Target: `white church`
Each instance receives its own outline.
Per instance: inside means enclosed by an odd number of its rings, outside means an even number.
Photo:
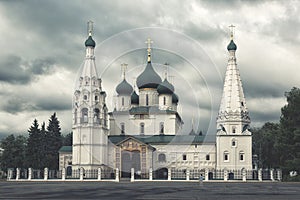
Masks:
[[[142,73],[137,75],[136,83],[137,89],[127,82],[124,72],[122,81],[116,86],[117,98],[117,106],[110,112],[106,105],[106,92],[102,89],[95,62],[95,51],[96,43],[92,36],[92,29],[90,29],[88,38],[85,42],[86,52],[83,68],[79,77],[78,83],[73,94],[73,105],[72,109],[73,117],[73,147],[64,146],[60,150],[59,165],[60,169],[64,168],[75,169],[83,168],[85,170],[103,168],[120,169],[120,177],[128,177],[132,169],[137,173],[144,174],[151,169],[156,172],[158,176],[165,176],[168,169],[193,170],[207,170],[212,172],[218,170],[252,170],[252,134],[248,131],[250,120],[243,91],[241,79],[236,60],[236,54],[237,47],[233,40],[233,35],[231,32],[231,39],[227,47],[228,53],[228,61],[222,98],[217,118],[216,132],[214,136],[189,133],[185,134],[177,134],[182,127],[184,121],[177,110],[178,103],[182,94],[175,93],[175,89],[166,76],[160,77],[152,64],[151,49],[151,42],[148,40],[147,55],[147,62]]]

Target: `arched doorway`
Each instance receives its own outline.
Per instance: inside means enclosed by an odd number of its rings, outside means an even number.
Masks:
[[[122,172],[121,173],[121,177],[126,178],[132,177],[131,176],[131,168],[134,168],[135,174],[140,175],[141,171],[141,166],[140,151],[136,150],[132,151],[124,151],[122,152],[122,156],[121,161],[122,159],[121,168]]]
[[[210,172],[208,174],[208,179],[211,180],[213,179],[213,174],[214,173]]]
[[[167,180],[168,178],[168,169],[166,168],[161,168],[155,171],[155,177],[156,179]]]

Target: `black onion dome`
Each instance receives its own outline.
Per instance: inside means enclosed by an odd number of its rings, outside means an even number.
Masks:
[[[177,95],[174,93],[172,95],[172,103],[178,103],[179,100]]]
[[[144,71],[137,77],[137,81],[136,82],[139,89],[146,88],[154,88],[156,89],[161,82],[162,82],[160,77],[155,71],[152,66],[151,62],[148,62],[146,67]]]
[[[227,49],[228,51],[233,50],[237,50],[237,47],[233,40],[231,40],[227,47]]]
[[[121,95],[131,95],[131,94],[133,91],[133,87],[124,79],[116,88],[116,92]]]
[[[87,40],[85,41],[85,45],[86,47],[90,46],[95,47],[96,46],[96,42],[93,40],[92,36],[89,36]]]
[[[160,94],[173,94],[174,90],[174,86],[170,83],[169,83],[167,79],[165,78],[163,82],[157,87],[157,92]]]
[[[131,104],[139,104],[139,97],[135,91],[134,91],[131,96]]]

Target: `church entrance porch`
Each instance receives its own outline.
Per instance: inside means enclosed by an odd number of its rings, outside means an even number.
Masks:
[[[152,166],[152,153],[154,149],[154,148],[133,137],[129,136],[117,144],[116,145],[115,151],[116,161],[116,168],[120,169],[120,177],[125,178],[130,178],[131,176],[131,169],[134,169],[134,176],[139,179],[149,177],[149,170]]]
[[[139,174],[141,170],[141,166],[140,151],[136,150],[132,151],[126,151],[126,150],[122,152],[121,175],[122,178],[127,178],[131,177],[131,168],[133,168],[135,173],[138,174]]]

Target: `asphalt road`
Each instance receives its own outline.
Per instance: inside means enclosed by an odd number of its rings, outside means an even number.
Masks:
[[[287,200],[294,199],[300,200],[300,183],[280,183],[276,182],[260,183],[205,183],[202,186],[195,182],[136,182],[132,183],[128,182],[122,182],[118,183],[112,182],[7,182],[0,182],[0,199],[123,199],[135,199],[139,200],[148,199],[160,199],[169,200],[178,199],[182,200],[193,199],[232,199],[230,200],[239,199],[269,199],[273,200],[280,199],[280,200],[285,199]]]

